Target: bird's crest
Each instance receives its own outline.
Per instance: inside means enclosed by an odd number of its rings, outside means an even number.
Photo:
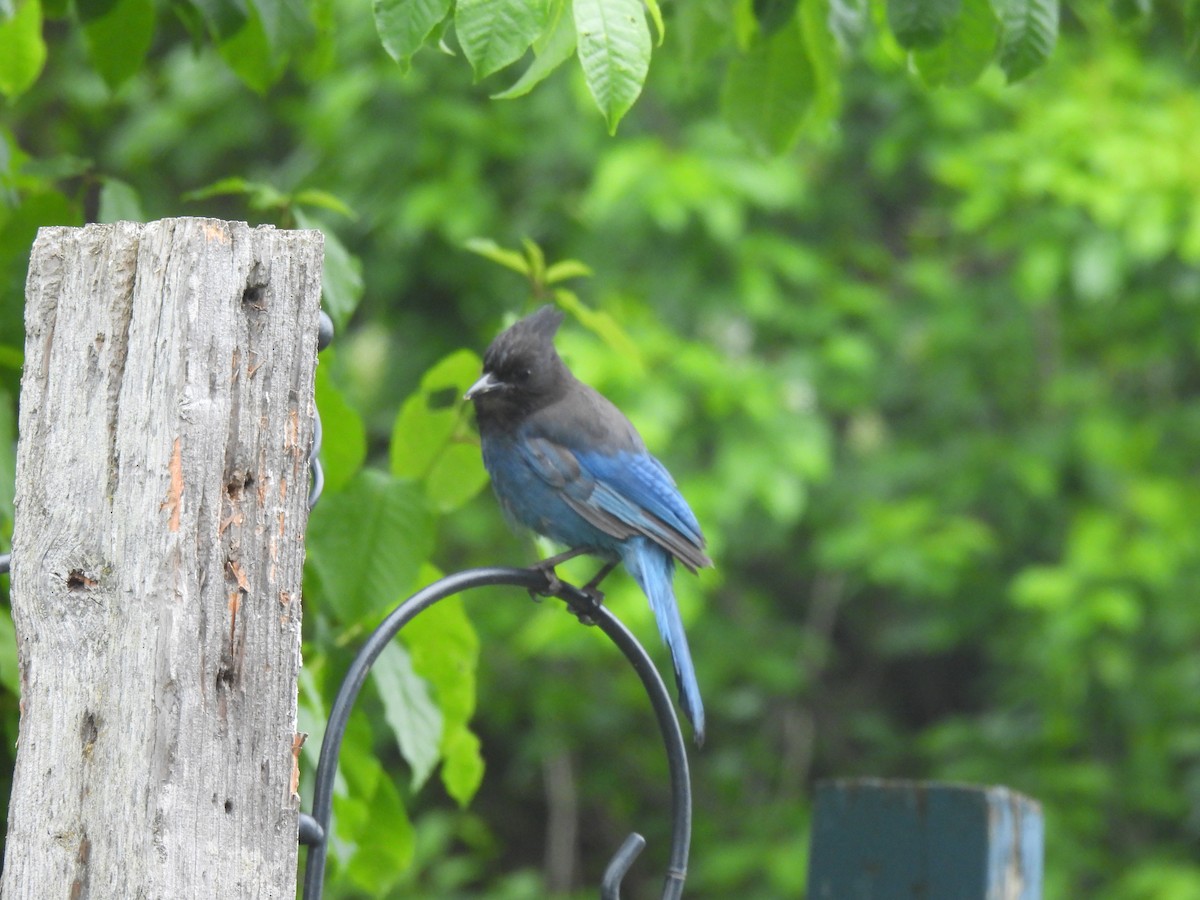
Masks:
[[[544,305],[533,313],[516,322],[494,340],[484,355],[485,368],[496,373],[517,365],[524,365],[530,360],[547,357],[554,358],[553,339],[564,318],[563,313],[552,305]]]
[[[555,306],[548,304],[541,307],[533,313],[516,323],[508,331],[515,337],[519,335],[527,334],[548,341],[552,340],[564,319],[564,314]]]

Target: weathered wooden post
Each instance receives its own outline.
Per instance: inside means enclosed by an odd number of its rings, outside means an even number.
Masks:
[[[851,779],[822,782],[817,787],[807,896],[812,900],[1036,900],[1042,896],[1043,822],[1039,803],[1008,788],[931,782]]]
[[[27,286],[25,365],[21,391],[11,595],[22,677],[20,734],[1,891],[4,898],[294,898],[297,846],[295,765],[296,679],[300,658],[300,594],[323,242],[319,231],[290,232],[206,219],[172,219],[152,223],[42,229],[34,245]]]

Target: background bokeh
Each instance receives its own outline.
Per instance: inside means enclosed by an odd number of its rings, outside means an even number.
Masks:
[[[567,68],[518,101],[491,100],[503,78],[475,82],[461,59],[425,49],[404,75],[383,51],[365,3],[326,0],[318,40],[254,82],[234,50],[194,41],[164,5],[146,61],[114,91],[97,72],[79,29],[50,17],[46,69],[29,91],[0,109],[0,548],[10,536],[24,267],[38,225],[198,214],[325,229],[330,238],[326,293],[340,329],[318,370],[329,484],[310,528],[301,709],[314,755],[322,717],[355,645],[388,608],[439,573],[481,564],[527,564],[543,549],[507,529],[487,488],[461,392],[496,330],[542,301],[572,309],[558,342],[571,367],[625,410],[679,481],[706,530],[717,569],[676,579],[711,723],[707,747],[691,756],[696,806],[689,897],[775,900],[803,896],[813,780],[858,775],[1002,783],[1040,799],[1047,819],[1046,898],[1200,899],[1200,105],[1195,39],[1171,6],[1141,15],[1089,2],[1070,5],[1050,64],[1015,86],[991,69],[968,90],[925,88],[885,31],[866,26],[841,56],[836,102],[814,108],[793,150],[764,156],[736,135],[720,112],[719,43],[672,6],[644,94],[611,138],[577,71]],[[650,843],[626,885],[629,897],[655,897],[666,859],[666,770],[645,699],[613,648],[550,601],[535,605],[518,592],[489,591],[437,609],[384,658],[347,738],[329,897],[539,898],[592,896],[606,860],[630,829]],[[10,772],[16,733],[15,653],[8,614],[0,617],[1,774]],[[622,572],[607,581],[608,602],[667,667],[645,600]],[[719,30],[724,3],[697,3]],[[586,561],[563,572],[588,578]]]

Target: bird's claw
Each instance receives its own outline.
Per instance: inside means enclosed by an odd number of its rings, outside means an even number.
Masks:
[[[609,565],[597,577],[587,584],[574,590],[583,597],[587,604],[586,609],[569,602],[568,608],[583,625],[596,625],[596,620],[591,613],[603,606],[605,594],[597,588],[598,583],[613,566]],[[553,565],[538,564],[531,567],[535,571],[539,572],[546,580],[546,586],[542,588],[529,588],[529,593],[532,600],[540,603],[542,598],[549,596],[560,596],[566,585],[557,575]],[[557,556],[553,561],[560,561]]]
[[[591,613],[602,607],[605,595],[594,586],[588,585],[578,589],[589,605],[589,609],[577,609],[572,606],[572,611],[583,625],[593,626],[597,624]]]
[[[563,582],[558,577],[553,567],[532,566],[534,570],[541,573],[546,578],[546,585],[545,589],[530,588],[529,593],[534,602],[540,602],[543,597],[555,596],[563,589]]]

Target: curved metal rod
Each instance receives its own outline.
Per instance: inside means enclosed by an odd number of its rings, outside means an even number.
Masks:
[[[334,784],[340,750],[351,710],[374,661],[405,624],[438,601],[472,588],[499,585],[522,587],[531,592],[560,597],[582,621],[596,624],[622,651],[639,676],[649,696],[667,752],[671,785],[672,838],[669,867],[662,895],[663,900],[679,900],[687,874],[692,812],[690,780],[685,743],[672,700],[653,662],[637,640],[614,615],[576,587],[550,578],[542,570],[501,567],[470,569],[446,577],[421,590],[392,611],[366,640],[347,672],[333,704],[323,740],[315,778],[311,817],[322,831],[323,839],[310,845],[306,861],[303,900],[321,900],[327,854]],[[645,841],[635,833],[625,840],[605,871],[602,900],[620,900],[620,882]]]
[[[323,441],[323,430],[319,410],[314,409],[313,437],[309,456],[310,478],[310,489],[307,502],[309,511],[315,506],[320,497],[324,487],[324,478],[323,467],[319,456]]]
[[[8,553],[0,555],[0,574],[8,573],[10,569],[11,557],[11,553]]]
[[[601,885],[601,900],[620,900],[620,887],[624,876],[645,847],[647,840],[641,835],[633,831],[626,839],[613,857],[605,871]]]
[[[314,431],[309,456],[310,478],[310,489],[308,497],[308,509],[312,509],[319,499],[324,487],[324,477],[323,468],[319,455],[321,449],[323,432],[319,411],[314,404]],[[334,325],[332,319],[324,310],[320,310],[319,315],[317,351],[323,351],[332,343],[334,336]]]

